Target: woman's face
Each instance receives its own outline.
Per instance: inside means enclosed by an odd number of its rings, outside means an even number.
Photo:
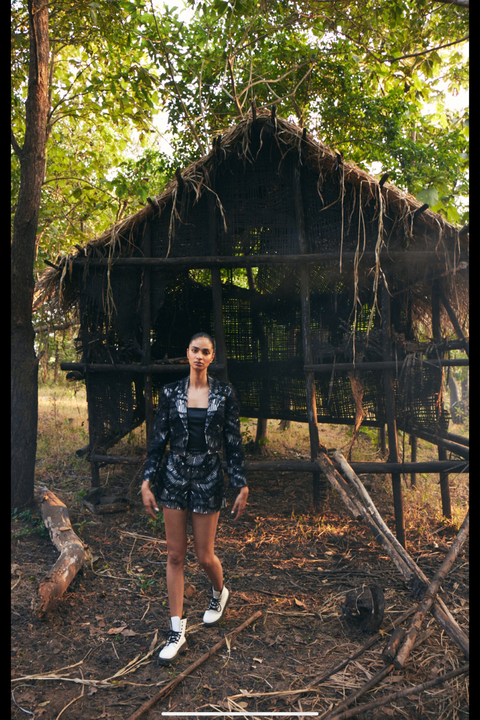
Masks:
[[[214,358],[214,353],[212,344],[210,340],[204,337],[198,337],[191,342],[187,350],[187,356],[190,366],[196,370],[202,370],[207,368],[212,362]]]

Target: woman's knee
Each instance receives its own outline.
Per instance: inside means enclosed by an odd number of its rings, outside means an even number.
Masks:
[[[167,553],[167,560],[170,566],[179,567],[183,567],[186,555],[184,551],[176,549],[169,549]]]
[[[199,563],[203,570],[207,571],[214,567],[216,560],[215,553],[206,551],[208,552],[200,552],[197,558]]]

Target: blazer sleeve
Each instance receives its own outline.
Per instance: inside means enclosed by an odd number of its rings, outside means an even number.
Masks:
[[[165,389],[163,389],[159,400],[159,405],[156,413],[143,473],[143,480],[148,480],[153,484],[165,453],[170,434],[169,401]]]
[[[240,426],[239,408],[234,389],[230,386],[227,394],[226,401],[224,428],[224,445],[227,467],[227,471],[230,487],[235,488],[240,488],[247,485],[244,454]]]

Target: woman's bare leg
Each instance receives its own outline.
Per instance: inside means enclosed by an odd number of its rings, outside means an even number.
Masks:
[[[210,580],[214,590],[219,591],[223,589],[223,571],[220,561],[214,551],[214,544],[220,511],[219,512],[208,514],[204,514],[192,512],[191,515],[195,550],[198,561]]]
[[[172,509],[164,507],[163,510],[167,543],[167,568],[166,575],[169,600],[170,613],[171,617],[177,616],[181,618],[183,610],[184,584],[184,562],[186,554],[187,544],[187,510]]]

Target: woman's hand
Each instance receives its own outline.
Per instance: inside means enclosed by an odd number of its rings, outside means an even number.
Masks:
[[[144,481],[141,488],[142,500],[146,511],[149,516],[154,520],[156,520],[156,515],[159,511],[155,497],[153,493],[150,489],[149,481]]]
[[[235,517],[233,518],[235,522],[239,519],[243,512],[247,503],[247,500],[249,492],[249,487],[245,486],[241,488],[241,489],[236,499],[231,512]]]

